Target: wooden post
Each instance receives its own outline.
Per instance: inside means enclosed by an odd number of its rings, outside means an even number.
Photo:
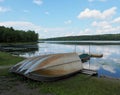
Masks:
[[[89,56],[90,54],[90,43],[89,45]],[[90,59],[89,61],[89,70],[90,68]]]

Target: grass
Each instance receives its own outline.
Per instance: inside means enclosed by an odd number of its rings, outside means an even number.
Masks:
[[[119,91],[120,85],[120,80],[113,80],[101,78],[99,79],[95,77],[89,77],[85,75],[79,74],[79,75],[72,77],[71,78],[59,81],[50,83],[51,82],[47,83],[42,83],[30,82],[29,81],[28,86],[34,89],[35,88],[40,88],[40,91],[43,93],[52,93],[54,95],[119,95],[120,93],[120,89]]]
[[[35,89],[39,89],[38,92],[33,92],[35,93],[41,93],[47,95],[45,94],[56,95],[119,95],[120,93],[120,89],[119,91],[120,85],[120,80],[113,79],[101,78],[93,77],[81,74],[79,74],[75,76],[62,80],[61,80],[54,82],[39,82],[30,80],[18,75],[12,74],[11,74],[7,72],[9,70],[5,69],[7,70],[3,70],[1,71],[5,73],[2,74],[3,75],[9,79],[6,84],[5,83],[4,81],[3,89],[5,84],[6,85],[9,87],[7,90],[9,91],[11,89],[9,89],[10,87],[13,88],[17,83],[15,82],[19,81],[22,84],[27,84],[25,85],[29,88],[28,89],[34,90]],[[14,83],[13,81],[14,79]],[[16,94],[17,95],[17,91]],[[34,94],[36,95],[38,94]],[[1,74],[0,75],[1,77]]]
[[[21,76],[9,73],[9,69],[0,69],[0,92],[2,93],[6,92],[9,93],[9,90],[11,94],[14,93],[13,95],[19,95],[19,93],[26,95],[25,93],[21,92],[20,92],[19,88],[17,92],[16,87],[16,85],[18,89],[20,84],[25,84],[26,87],[22,86],[22,89],[26,89],[26,91],[32,91],[32,94],[28,93],[27,94],[28,95],[37,95],[41,94],[48,95],[120,95],[120,89],[119,91],[120,85],[120,80],[115,79],[101,78],[93,77],[81,74],[78,74],[72,77],[62,80],[54,82],[38,82],[27,79]],[[6,65],[18,63],[17,62],[24,59],[21,58],[12,56],[9,54],[0,52],[0,65],[6,64]],[[3,63],[1,64],[1,58]],[[11,92],[11,88],[12,90],[14,92]],[[15,61],[10,61],[13,60]],[[21,90],[21,87],[20,88]],[[36,89],[38,90],[35,90]]]
[[[12,56],[12,55],[8,53],[0,52],[0,66],[13,65],[23,60],[24,58],[16,56]]]
[[[31,44],[37,44],[39,42],[15,42],[11,43],[0,43],[2,45],[9,45],[7,44],[12,45],[22,45],[26,44],[24,45]]]

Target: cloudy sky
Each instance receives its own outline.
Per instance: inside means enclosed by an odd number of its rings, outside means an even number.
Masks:
[[[105,34],[107,34],[120,33],[120,0],[0,0],[0,26],[13,27],[14,29],[27,30],[33,30],[39,33],[40,38],[46,38],[55,37],[66,36],[85,35]]]

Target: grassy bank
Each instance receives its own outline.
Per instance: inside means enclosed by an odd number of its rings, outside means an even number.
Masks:
[[[72,77],[62,80],[54,82],[38,82],[30,80],[18,75],[12,74],[7,71],[10,69],[0,69],[0,95],[35,95],[120,95],[120,89],[119,91],[120,85],[120,80],[113,79],[101,78],[93,77],[81,74],[78,74]],[[12,64],[18,63],[17,62],[23,59],[20,58],[12,56],[9,54],[4,53],[0,52],[0,58],[8,58],[3,62],[7,65]],[[8,62],[11,60],[15,60],[10,62]],[[16,59],[18,61],[15,61]],[[8,60],[9,59],[9,61],[6,60]],[[0,62],[1,64],[1,60]]]
[[[8,53],[0,52],[0,66],[12,65],[17,63],[23,60],[24,58],[16,56],[12,56],[12,55]]]
[[[33,44],[37,44],[39,42],[14,42],[12,43],[0,43],[2,45],[26,45]]]
[[[99,79],[94,77],[90,77],[85,75],[79,74],[79,75],[72,77],[68,79],[62,80],[57,82],[49,83],[40,83],[32,82],[31,84],[31,82],[27,85],[34,89],[35,88],[39,88],[41,92],[48,93],[52,93],[54,95],[119,95],[120,93],[120,89],[119,91],[120,85],[120,81],[116,80],[104,79],[105,78]]]

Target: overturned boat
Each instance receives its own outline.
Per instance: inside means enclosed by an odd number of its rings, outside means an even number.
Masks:
[[[25,61],[20,62],[12,67],[11,66],[10,72],[16,73],[24,76],[31,79],[39,81],[53,81],[63,78],[67,77],[81,71],[83,68],[83,63],[87,61],[85,60],[89,60],[91,56],[87,54],[68,53],[63,53],[59,54],[53,54],[38,56],[29,58],[24,60]]]
[[[15,73],[20,74],[31,79],[39,81],[52,81],[56,80],[69,76],[78,72],[83,69],[82,60],[81,62],[80,56],[76,53],[64,53],[60,54],[52,54],[40,56],[30,58],[23,60],[25,61],[20,62],[12,67],[9,71]]]

